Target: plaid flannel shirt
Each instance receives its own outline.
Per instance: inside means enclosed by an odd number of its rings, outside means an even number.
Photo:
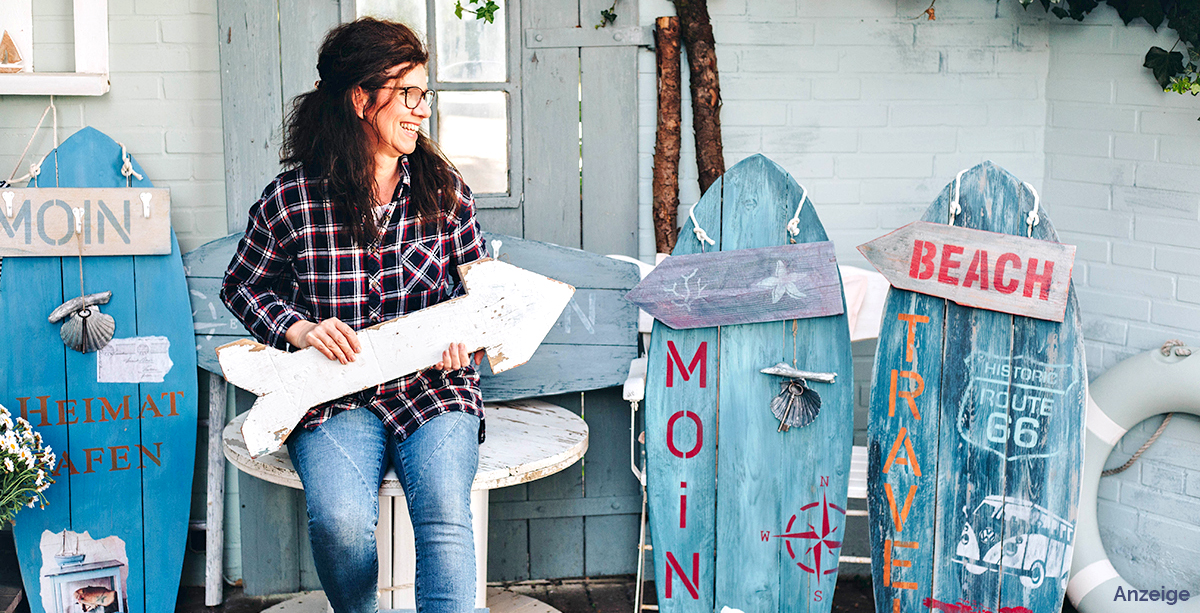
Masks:
[[[290,326],[301,320],[318,322],[335,316],[356,331],[450,299],[463,292],[457,266],[486,256],[472,193],[456,174],[457,215],[419,221],[408,209],[410,187],[407,157],[400,158],[401,180],[390,204],[381,210],[382,239],[364,249],[340,232],[330,201],[324,196],[321,179],[307,176],[302,167],[278,175],[250,210],[247,230],[225,275],[221,295],[228,308],[258,340],[279,349],[290,349],[284,335]],[[310,430],[343,410],[364,407],[370,409],[402,440],[431,418],[449,411],[464,411],[483,418],[479,376],[471,366],[456,371],[424,370],[313,408],[300,423]]]

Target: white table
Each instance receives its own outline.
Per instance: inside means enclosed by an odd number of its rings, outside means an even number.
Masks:
[[[488,490],[528,482],[562,471],[582,457],[588,446],[588,426],[580,417],[561,407],[540,401],[524,400],[485,405],[487,441],[481,446],[479,467],[473,486],[472,507],[477,568],[476,607],[487,607],[486,573],[487,553]],[[389,469],[380,488],[380,516],[377,533],[380,565],[380,608],[415,609],[414,587],[415,555],[412,530],[403,498],[403,490],[393,470]],[[226,458],[242,471],[272,483],[302,490],[302,485],[285,449],[256,459],[250,457],[240,431],[247,414],[243,413],[231,421],[223,431],[223,447]]]

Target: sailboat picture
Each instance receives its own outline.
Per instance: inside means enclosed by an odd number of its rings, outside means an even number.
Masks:
[[[4,31],[0,38],[0,73],[17,73],[24,71],[24,63],[16,44],[8,32]]]

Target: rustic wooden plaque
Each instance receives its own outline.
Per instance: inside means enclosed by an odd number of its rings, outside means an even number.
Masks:
[[[677,330],[656,321],[649,348],[646,393],[647,486],[659,611],[711,613],[728,607],[739,611],[825,613],[830,612],[844,531],[853,428],[853,382],[849,330],[844,312],[821,317]],[[723,253],[789,245],[792,238],[785,229],[801,196],[801,188],[788,173],[764,156],[755,155],[730,168],[702,197],[694,215]],[[835,384],[811,383],[822,399],[821,411],[810,425],[781,432],[769,404],[781,390],[782,377],[759,372],[782,361],[802,370],[838,373]],[[822,245],[828,240],[814,207],[806,203],[800,215],[798,244]],[[701,252],[688,222],[671,257]]]
[[[895,287],[951,300],[961,305],[1060,322],[1064,317],[1075,251],[1074,245],[918,220],[857,248]]]
[[[844,310],[841,285],[832,242],[821,241],[760,248],[673,256],[663,261],[625,297],[674,330],[807,318],[841,314]]]
[[[68,257],[73,256],[168,255],[171,251],[170,191],[164,188],[77,188],[60,187],[56,188],[0,188],[0,257],[39,256]]]
[[[973,613],[1054,613],[1060,610],[1069,573],[1080,485],[1087,372],[1074,290],[1068,287],[1063,323],[962,306],[947,299],[895,288],[889,291],[875,363],[868,429],[868,501],[876,611],[969,611]],[[965,172],[961,179],[961,206],[955,225],[1023,236],[1034,198],[1017,178],[988,161]],[[923,215],[926,222],[947,221],[952,183]],[[1032,236],[1043,241],[1056,241],[1057,235],[1044,210]]]

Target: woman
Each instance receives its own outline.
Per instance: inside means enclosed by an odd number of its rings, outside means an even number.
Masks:
[[[405,25],[367,18],[338,26],[327,35],[319,52],[317,89],[297,97],[285,126],[282,163],[292,168],[275,178],[251,210],[247,231],[227,272],[221,298],[257,339],[280,349],[313,347],[342,365],[354,360],[360,348],[355,331],[443,301],[462,293],[457,266],[485,256],[471,193],[439,150],[418,128],[431,115],[424,46]],[[437,366],[312,409],[287,441],[289,453],[304,485],[314,560],[323,587],[336,613],[376,612],[378,563],[374,535],[378,512],[378,488],[390,460],[405,491],[416,539],[416,598],[421,613],[474,611],[475,563],[469,498],[483,435],[480,384],[465,346],[451,342]]]

